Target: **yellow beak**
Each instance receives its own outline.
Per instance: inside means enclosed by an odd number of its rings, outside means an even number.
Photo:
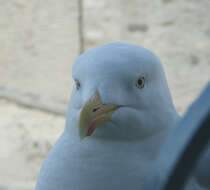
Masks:
[[[98,92],[96,90],[96,92],[84,105],[80,113],[79,124],[79,131],[80,139],[82,139],[86,137],[86,136],[90,136],[94,131],[94,130],[102,124],[108,121],[109,121],[110,117],[114,111],[118,109],[121,106],[117,105],[107,104],[102,104],[100,96]]]

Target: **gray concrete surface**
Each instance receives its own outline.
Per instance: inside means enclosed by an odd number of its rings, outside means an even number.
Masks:
[[[77,8],[77,0],[65,1],[49,0],[44,1],[38,0],[34,0],[30,1],[26,0],[0,0],[0,50],[1,54],[0,61],[0,95],[4,96],[9,93],[11,98],[23,101],[26,99],[30,99],[27,103],[31,102],[34,105],[43,104],[47,101],[49,106],[64,111],[66,106],[61,107],[61,105],[66,105],[72,87],[71,74],[71,67],[74,60],[79,53],[78,32],[78,26],[77,19],[78,15]]]
[[[0,0],[0,130],[0,190],[6,190],[33,189],[40,166],[45,156],[64,128],[65,122],[65,113],[72,86],[71,71],[72,64],[79,53],[78,14],[78,0],[66,1],[50,0],[43,1],[39,0]],[[210,0],[204,0],[134,0],[130,1],[120,0],[84,0],[84,30],[85,50],[112,41],[123,41],[138,44],[150,49],[158,55],[163,63],[176,108],[182,115],[210,78]]]

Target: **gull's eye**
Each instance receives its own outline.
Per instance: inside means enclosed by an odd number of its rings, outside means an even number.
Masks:
[[[144,88],[145,82],[145,78],[143,77],[142,77],[138,78],[138,80],[136,82],[136,87],[140,89]]]
[[[76,79],[75,80],[76,89],[79,90],[81,86],[79,81],[80,80]]]

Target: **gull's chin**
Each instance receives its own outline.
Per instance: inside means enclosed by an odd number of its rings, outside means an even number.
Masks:
[[[113,134],[116,134],[117,130],[119,133],[119,128],[116,124],[115,122],[109,120],[108,122],[102,124],[100,127],[96,128],[91,136],[91,137],[104,138],[109,138],[116,135]]]

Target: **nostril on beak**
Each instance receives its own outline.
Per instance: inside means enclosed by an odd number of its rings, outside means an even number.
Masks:
[[[92,112],[95,112],[101,108],[99,107],[97,107],[93,109]]]

